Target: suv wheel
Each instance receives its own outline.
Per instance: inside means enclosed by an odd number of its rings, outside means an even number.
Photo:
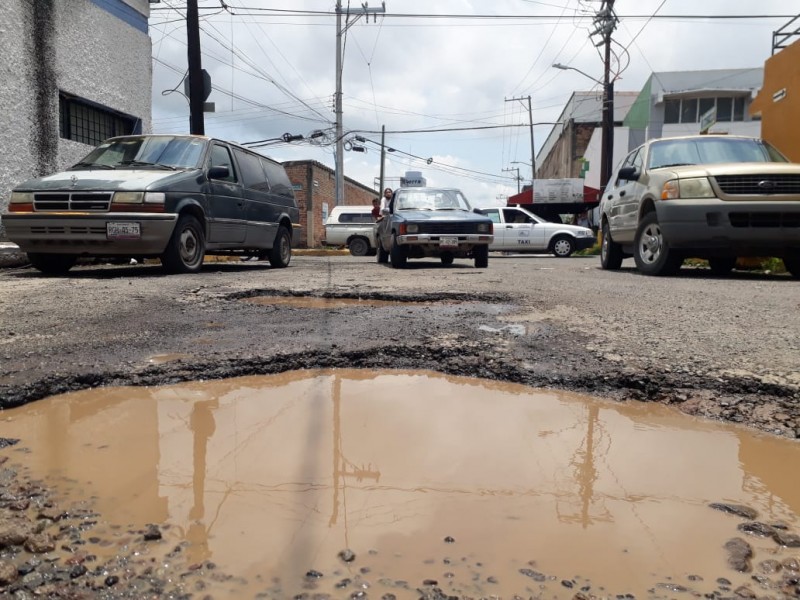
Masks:
[[[397,243],[396,237],[394,234],[392,240],[392,246],[390,252],[391,263],[393,268],[405,268],[407,264],[407,253],[405,248]]]
[[[617,270],[621,267],[623,256],[622,247],[618,244],[614,242],[611,236],[608,222],[604,220],[602,228],[601,257],[601,265],[604,270]]]
[[[179,218],[170,240],[161,258],[162,265],[169,273],[194,273],[199,271],[202,265],[205,253],[205,242],[203,229],[197,218],[189,214],[183,214]]]
[[[575,246],[573,240],[568,236],[563,235],[555,237],[551,244],[551,250],[556,257],[563,258],[569,257],[574,251]]]
[[[656,212],[650,212],[643,216],[636,233],[634,251],[634,258],[639,271],[647,275],[671,275],[677,273],[682,264],[683,260],[674,250],[670,249],[668,242],[664,237],[658,222]]]
[[[369,252],[369,241],[362,237],[354,237],[349,241],[348,246],[350,254],[354,256],[366,256]]]
[[[275,268],[284,268],[289,265],[291,258],[291,237],[287,229],[283,226],[279,226],[273,245],[268,257],[271,266]]]
[[[27,255],[31,265],[42,273],[48,275],[65,275],[77,261],[77,255],[61,254],[37,253],[28,253]]]

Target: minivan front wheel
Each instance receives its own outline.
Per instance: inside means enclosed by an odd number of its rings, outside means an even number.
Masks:
[[[31,265],[42,273],[48,275],[63,275],[67,273],[77,261],[77,255],[61,254],[39,253],[28,253],[27,255]]]
[[[272,248],[269,254],[269,261],[271,266],[275,268],[284,268],[289,265],[291,258],[291,237],[287,229],[283,226],[279,226]]]
[[[655,212],[650,212],[643,216],[636,233],[634,251],[634,258],[639,271],[647,275],[671,275],[677,273],[682,264],[683,259],[675,250],[671,249],[663,234]]]
[[[205,252],[205,240],[203,228],[197,218],[189,214],[183,214],[179,218],[170,240],[161,258],[162,266],[170,273],[195,273],[200,271],[203,263]]]

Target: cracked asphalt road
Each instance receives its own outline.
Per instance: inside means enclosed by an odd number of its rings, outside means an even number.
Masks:
[[[157,265],[76,267],[66,278],[48,278],[31,269],[0,269],[0,406],[7,408],[66,391],[106,385],[148,385],[318,367],[419,368],[589,393],[615,399],[670,403],[690,414],[741,423],[777,435],[800,438],[800,283],[787,276],[738,272],[717,279],[702,269],[684,269],[677,278],[642,277],[629,265],[616,273],[600,270],[598,257],[559,259],[548,256],[509,256],[493,254],[488,269],[475,269],[465,260],[446,268],[432,260],[411,261],[407,270],[394,270],[368,257],[298,255],[288,269],[276,270],[261,262],[214,262],[197,275],[166,276]],[[260,296],[331,298],[319,308],[251,301]],[[362,304],[336,304],[335,298],[362,299]]]

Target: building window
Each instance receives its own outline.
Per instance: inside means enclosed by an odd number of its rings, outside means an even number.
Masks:
[[[95,103],[61,93],[59,97],[60,129],[60,137],[89,145],[95,146],[111,137],[141,133],[141,120],[107,108]]]
[[[725,97],[668,99],[664,100],[664,124],[689,123],[697,123],[702,115],[712,108],[716,108],[716,122],[744,121],[745,109],[745,97]]]

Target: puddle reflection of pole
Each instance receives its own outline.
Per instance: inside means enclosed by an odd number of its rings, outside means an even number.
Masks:
[[[219,407],[218,397],[211,400],[199,401],[194,403],[190,419],[190,428],[193,434],[193,505],[189,513],[189,517],[192,521],[187,532],[187,538],[192,544],[197,546],[198,557],[202,560],[210,557],[210,551],[208,547],[209,529],[203,521],[205,514],[204,499],[205,495],[206,461],[208,441],[215,431],[215,421],[213,411]]]
[[[373,479],[377,484],[381,474],[379,470],[372,470],[371,463],[365,467],[358,467],[347,459],[344,455],[342,448],[341,415],[341,394],[342,380],[340,375],[335,373],[333,377],[332,397],[333,403],[333,509],[329,523],[329,528],[337,523],[339,514],[339,497],[341,493],[343,507],[344,507],[345,542],[349,547],[347,520],[346,477],[355,477],[358,482],[364,479]]]

